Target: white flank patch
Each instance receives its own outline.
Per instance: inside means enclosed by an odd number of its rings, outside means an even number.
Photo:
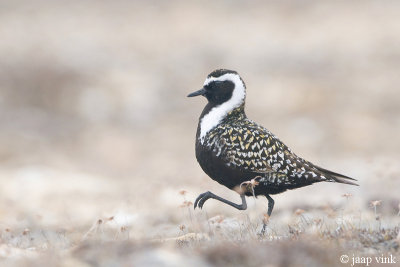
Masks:
[[[205,86],[213,81],[224,81],[228,80],[234,83],[235,86],[233,91],[232,96],[228,101],[222,104],[211,109],[209,113],[204,116],[201,121],[200,128],[200,140],[203,145],[205,135],[212,129],[218,125],[221,121],[229,112],[238,107],[242,104],[245,98],[245,88],[243,83],[238,74],[229,73],[218,77],[210,77],[205,80],[204,85]]]

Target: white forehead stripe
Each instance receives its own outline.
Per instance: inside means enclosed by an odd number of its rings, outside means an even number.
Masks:
[[[206,135],[206,134],[220,123],[222,119],[226,117],[229,112],[238,107],[244,102],[245,96],[245,87],[243,83],[238,74],[228,73],[218,77],[209,77],[205,80],[204,85],[205,86],[213,81],[226,81],[228,80],[234,83],[235,86],[232,95],[230,99],[224,103],[211,109],[210,112],[203,117],[200,123],[200,140],[202,144]]]
[[[231,81],[235,83],[235,86],[239,84],[243,84],[238,74],[230,73],[228,73],[218,77],[208,77],[205,81],[203,85],[204,86],[208,85],[210,82],[215,81],[227,81],[227,80]]]

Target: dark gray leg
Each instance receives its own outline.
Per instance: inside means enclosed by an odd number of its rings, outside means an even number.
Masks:
[[[274,205],[274,201],[268,194],[266,195],[265,195],[268,200],[268,210],[267,212],[268,216],[268,220],[271,215]],[[266,229],[267,223],[267,222],[264,218],[263,223],[263,227],[261,233],[263,236],[264,234]]]
[[[242,204],[236,204],[223,198],[216,195],[209,191],[199,195],[195,201],[194,205],[194,209],[196,209],[196,207],[202,208],[205,202],[206,201],[211,198],[214,199],[218,200],[235,208],[239,210],[246,210],[247,208],[247,204],[245,199],[245,195],[240,195],[242,202]]]
[[[268,200],[268,210],[267,212],[268,216],[272,216],[271,215],[274,205],[274,201],[267,193],[266,197]]]

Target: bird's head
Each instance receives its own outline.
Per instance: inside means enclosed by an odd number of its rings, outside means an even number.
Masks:
[[[226,104],[233,109],[241,105],[245,101],[246,89],[245,85],[239,74],[235,71],[224,69],[219,69],[210,73],[207,77],[204,83],[203,88],[188,95],[188,97],[192,97],[201,95],[207,98],[208,102],[214,106],[218,106],[226,103]]]

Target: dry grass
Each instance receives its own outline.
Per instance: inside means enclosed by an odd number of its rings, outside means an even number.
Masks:
[[[278,212],[277,216],[273,216],[265,234],[261,236],[262,218],[253,218],[254,207],[247,213],[242,213],[234,217],[226,217],[221,214],[208,219],[207,209],[200,212],[192,210],[192,204],[186,198],[186,190],[176,193],[184,198],[181,205],[170,212],[181,212],[176,224],[168,226],[164,223],[147,221],[134,221],[121,214],[97,219],[91,227],[61,229],[57,227],[43,227],[37,219],[30,222],[31,228],[2,229],[0,237],[1,242],[0,255],[4,264],[17,266],[26,265],[43,265],[104,266],[112,265],[131,266],[244,266],[333,266],[340,265],[340,255],[352,257],[396,257],[400,256],[400,218],[396,213],[381,215],[379,208],[368,211],[356,211],[352,209],[352,201],[349,194],[345,194],[346,202],[338,207],[326,206],[313,208],[309,211],[297,209],[292,212],[288,222],[282,223],[284,216]],[[140,236],[135,228],[144,223],[149,225],[142,226],[147,232]],[[157,235],[153,230],[159,230]]]

